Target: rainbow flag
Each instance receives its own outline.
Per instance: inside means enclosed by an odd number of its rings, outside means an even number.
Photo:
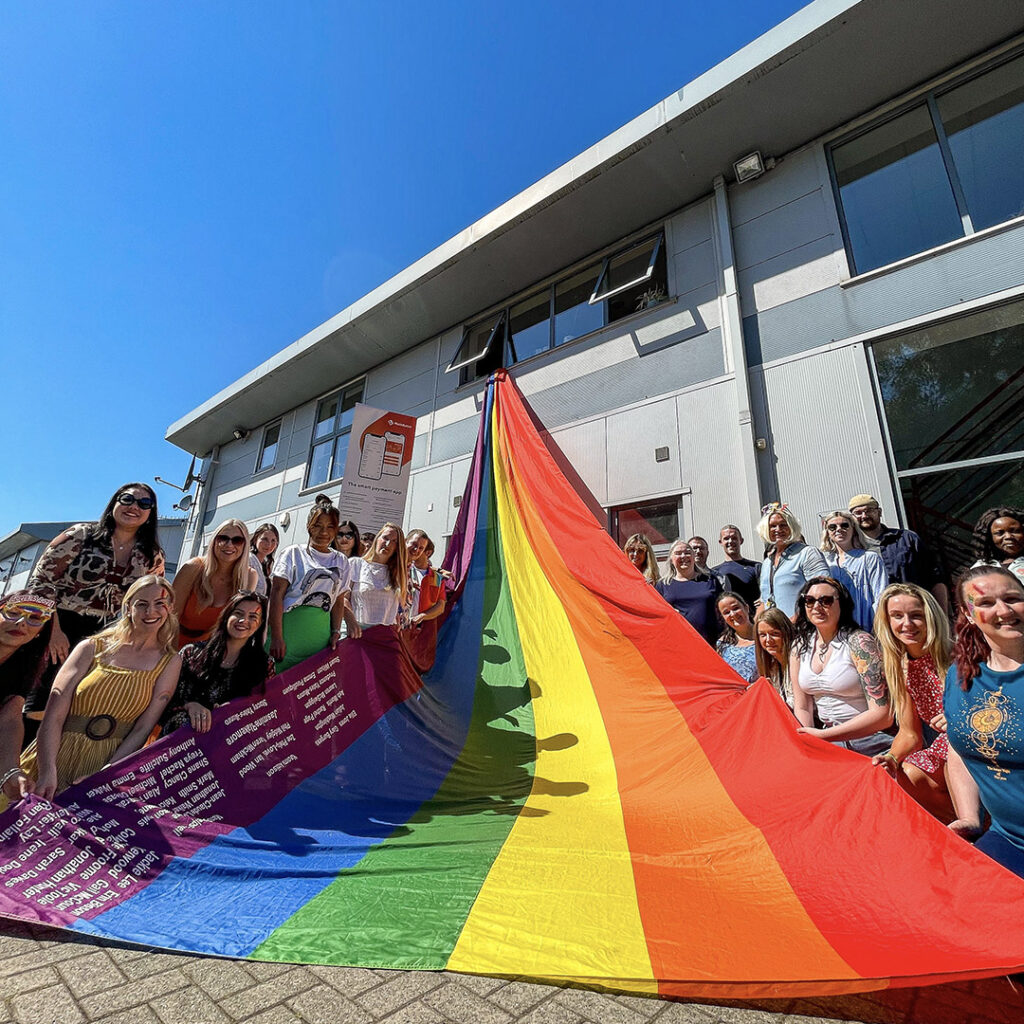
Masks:
[[[455,971],[554,980],[655,995],[729,998],[831,994],[999,975],[1024,969],[1024,884],[929,817],[865,758],[797,733],[792,715],[763,679],[749,689],[631,567],[564,478],[514,383],[502,373],[489,385],[461,517],[446,560],[459,581],[457,599],[438,635],[433,664],[421,674],[396,634],[381,629],[293,669],[256,697],[220,708],[211,734],[180,731],[63,794],[55,805],[30,799],[0,815],[0,914],[156,946],[273,961]]]

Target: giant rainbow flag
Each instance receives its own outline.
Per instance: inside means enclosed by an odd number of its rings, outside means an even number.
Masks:
[[[839,993],[998,975],[1024,969],[1024,884],[931,819],[866,759],[797,733],[791,714],[763,680],[748,689],[632,568],[563,477],[513,381],[501,374],[489,385],[460,520],[446,560],[460,583],[433,657],[381,627],[272,681],[266,693],[219,708],[211,733],[177,732],[62,794],[53,805],[31,797],[0,815],[0,914],[154,946],[264,960],[466,972],[558,980],[641,993],[719,998]]]

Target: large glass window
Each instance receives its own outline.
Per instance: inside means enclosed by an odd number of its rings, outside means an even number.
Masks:
[[[446,370],[461,370],[460,384],[485,376],[501,366],[521,361],[592,332],[620,319],[659,303],[668,297],[667,266],[663,233],[659,233],[610,254],[603,260],[576,271],[466,329],[461,344]]]
[[[281,420],[267,426],[264,431],[259,457],[257,461],[256,472],[258,473],[270,468],[275,464],[279,445]]]
[[[338,479],[343,475],[355,405],[362,401],[365,380],[360,380],[319,401],[314,422],[313,439],[308,463],[306,487],[318,486],[330,480]]]
[[[872,356],[889,438],[890,453],[909,526],[926,537],[941,554],[951,574],[967,564],[974,521],[988,508],[999,504],[1020,505],[1024,499],[1024,302],[1018,302],[874,344]]]
[[[830,156],[851,266],[855,273],[862,273],[1024,214],[1024,165],[1018,156],[1024,147],[1024,58],[1019,57],[939,93],[927,93],[916,106],[831,147]]]

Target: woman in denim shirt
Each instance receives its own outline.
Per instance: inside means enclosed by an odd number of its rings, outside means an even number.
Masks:
[[[796,611],[798,594],[807,580],[817,576],[829,576],[829,568],[822,553],[804,542],[801,525],[786,505],[775,502],[764,507],[762,517],[757,526],[757,533],[769,548],[763,562],[760,576],[761,600],[763,608],[779,607],[793,621]]]

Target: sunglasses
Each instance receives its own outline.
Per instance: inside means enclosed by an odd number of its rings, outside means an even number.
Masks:
[[[352,532],[348,531],[341,531],[336,535],[339,539],[343,538],[348,539],[356,539],[356,534]]]
[[[244,537],[240,535],[231,536],[223,535],[219,535],[214,539],[218,542],[224,544],[240,545],[244,544]]]
[[[805,606],[812,607],[816,604],[824,608],[828,608],[832,606],[836,599],[834,595],[815,596],[807,595],[802,599]]]
[[[847,530],[851,528],[850,524],[846,522],[836,523],[828,524],[826,527],[827,532],[833,533],[838,531]]]
[[[153,508],[155,504],[154,499],[147,496],[139,498],[129,493],[122,493],[116,499],[117,503],[126,507],[133,505],[137,505],[141,510],[149,510]]]
[[[32,602],[21,602],[5,606],[0,612],[4,619],[11,621],[21,620],[31,627],[44,625],[52,616],[53,610],[46,606]]]

